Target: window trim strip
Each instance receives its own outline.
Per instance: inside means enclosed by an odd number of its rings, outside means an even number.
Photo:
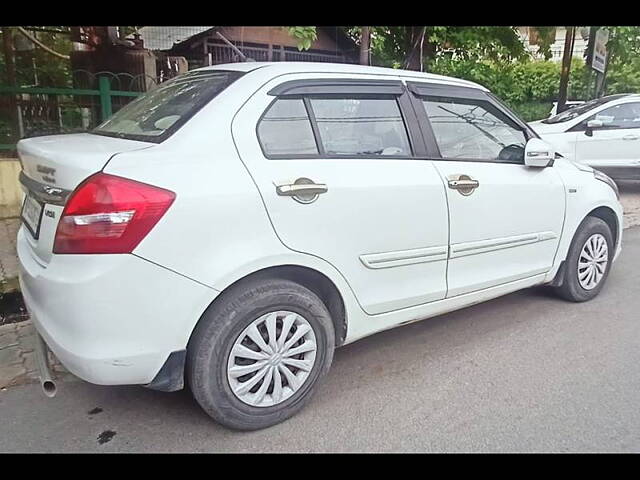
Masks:
[[[295,96],[321,94],[321,95],[332,94],[375,94],[400,95],[404,92],[404,86],[401,80],[397,80],[342,78],[336,79],[302,79],[286,81],[272,88],[267,94],[273,96]]]

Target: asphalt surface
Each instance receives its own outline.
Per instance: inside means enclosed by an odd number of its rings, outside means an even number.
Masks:
[[[75,380],[62,383],[55,399],[44,398],[38,385],[15,387],[0,393],[0,452],[501,452],[640,452],[640,267],[640,227],[625,230],[622,253],[600,295],[590,302],[575,305],[555,298],[543,288],[528,289],[466,309],[381,333],[338,350],[330,373],[307,408],[287,422],[262,431],[245,433],[226,430],[205,416],[188,392],[160,393],[137,387],[99,387]]]

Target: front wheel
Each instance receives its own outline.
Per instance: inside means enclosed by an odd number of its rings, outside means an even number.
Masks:
[[[563,280],[561,286],[555,288],[556,292],[563,298],[576,302],[581,302],[589,300],[595,297],[603,287],[609,273],[614,253],[614,245],[611,231],[606,222],[599,218],[593,217],[586,217],[573,239],[565,264]]]
[[[187,377],[195,398],[204,410],[218,422],[233,429],[252,430],[268,427],[284,420],[298,412],[310,398],[319,380],[328,370],[332,361],[335,341],[333,324],[328,311],[324,304],[313,292],[291,281],[275,279],[261,279],[238,285],[227,293],[206,312],[195,331],[187,351]]]

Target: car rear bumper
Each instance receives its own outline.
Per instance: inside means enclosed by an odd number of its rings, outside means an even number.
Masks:
[[[216,291],[171,271],[133,255],[54,255],[46,266],[37,261],[25,236],[30,234],[22,227],[18,234],[17,248],[20,266],[20,284],[26,305],[36,328],[54,354],[70,372],[89,382],[103,385],[148,384],[154,379],[172,352],[185,349],[192,330],[203,312],[217,294]]]

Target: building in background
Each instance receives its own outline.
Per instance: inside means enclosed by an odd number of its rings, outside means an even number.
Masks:
[[[158,56],[186,57],[190,69],[210,65],[242,61],[242,57],[216,33],[219,33],[246,56],[256,61],[305,61],[351,63],[358,63],[358,45],[338,27],[317,27],[317,37],[309,50],[298,51],[296,39],[281,27],[230,26],[226,27],[204,26],[144,26],[128,38],[141,40],[144,48],[152,51]]]
[[[537,57],[544,58],[538,53],[539,47],[537,44],[537,32],[531,27],[522,27],[517,27],[518,33],[525,46],[531,54]],[[583,59],[587,47],[588,41],[589,27],[578,27],[576,33],[572,57]],[[566,31],[566,27],[555,27],[555,41],[550,47],[552,55],[551,60],[560,62],[563,56]]]

